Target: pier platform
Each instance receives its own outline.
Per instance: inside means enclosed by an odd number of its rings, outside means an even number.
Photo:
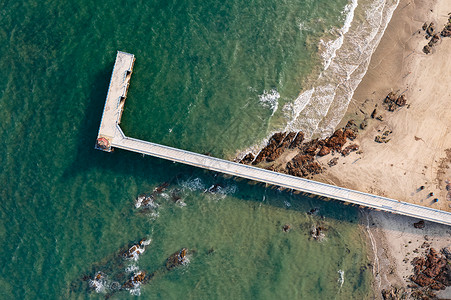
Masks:
[[[134,55],[118,52],[111,80],[116,82],[111,82],[95,148],[109,152],[114,148],[118,148],[164,159],[247,179],[320,196],[343,201],[343,202],[412,217],[442,224],[451,225],[451,213],[440,210],[361,192],[272,171],[229,161],[175,148],[133,138],[125,136],[119,125],[124,103],[121,97],[125,97],[129,79],[123,77],[124,73],[132,70],[134,59]],[[103,146],[102,138],[108,139],[107,147]]]
[[[109,86],[100,126],[98,133],[96,144],[97,149],[109,152],[112,152],[112,143],[117,133],[117,126],[120,122],[123,110],[135,59],[133,54],[118,51]]]

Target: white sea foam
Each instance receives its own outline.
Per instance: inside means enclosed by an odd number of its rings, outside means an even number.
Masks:
[[[343,270],[339,270],[338,272],[340,276],[338,280],[339,284],[340,284],[340,288],[343,286],[344,282],[344,272]]]
[[[277,111],[278,107],[278,99],[280,98],[280,94],[278,93],[276,89],[272,89],[269,91],[263,90],[263,94],[259,95],[259,100],[261,104],[265,107],[272,109],[272,113],[271,117]]]
[[[319,43],[324,47],[322,54],[324,61],[324,68],[317,80],[308,88],[290,105],[285,105],[284,110],[285,115],[288,119],[285,131],[297,131],[302,130],[308,139],[314,135],[324,137],[331,134],[341,120],[356,89],[367,70],[371,56],[379,43],[382,36],[395,9],[399,3],[399,0],[381,0],[363,1],[351,0],[344,10],[346,17],[344,26],[338,30],[339,37],[331,41]]]
[[[180,185],[182,186],[182,190],[183,189],[191,191],[196,191],[203,190],[205,189],[205,185],[201,179],[199,178],[195,178],[185,181],[181,182]]]
[[[327,70],[329,67],[333,58],[336,57],[336,51],[342,47],[344,40],[344,36],[349,30],[354,19],[354,12],[358,5],[358,0],[352,0],[352,2],[345,6],[344,10],[341,14],[346,15],[344,26],[338,30],[339,36],[337,39],[331,41],[325,42],[322,40],[319,42],[324,46],[325,50],[321,55],[324,60],[324,70]]]
[[[214,196],[215,199],[223,199],[228,195],[230,195],[236,193],[237,189],[237,186],[233,184],[229,184],[231,185],[223,186],[219,186],[213,185],[211,186],[207,189],[204,192],[208,193]]]

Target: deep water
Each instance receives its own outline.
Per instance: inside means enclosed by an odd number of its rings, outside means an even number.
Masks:
[[[161,160],[119,150],[109,154],[93,149],[117,49],[135,54],[136,62],[122,121],[123,130],[129,136],[226,158],[263,140],[272,129],[284,122],[283,106],[294,101],[303,89],[307,77],[319,73],[323,63],[318,47],[321,38],[343,25],[346,0],[228,1],[37,1],[25,0],[0,3],[0,157],[0,241],[0,299],[100,299],[112,291],[113,273],[130,279],[132,266],[150,273],[164,265],[166,257],[184,247],[190,249],[189,264],[158,276],[133,292],[143,299],[275,299],[365,299],[370,293],[371,271],[368,265],[365,238],[358,226],[358,210],[339,203],[284,191]],[[169,183],[167,190],[156,198],[160,206],[156,211],[144,213],[134,207],[134,201],[139,194],[151,191],[165,181]],[[118,251],[143,238],[153,240],[137,262],[117,258]],[[92,278],[100,270],[110,277],[104,292],[90,290],[86,277]],[[326,238],[320,243],[309,236],[312,226],[325,226]],[[112,295],[114,299],[134,298],[127,290]],[[221,184],[220,190],[213,194],[203,192],[213,184]],[[175,204],[172,199],[176,193],[186,205]],[[316,215],[306,214],[312,208],[320,208]],[[281,228],[290,223],[292,230],[286,233]]]

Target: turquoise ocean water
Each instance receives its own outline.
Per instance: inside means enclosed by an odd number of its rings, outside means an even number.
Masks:
[[[301,129],[312,135],[326,134],[341,117],[350,95],[366,69],[366,64],[397,2],[388,0],[358,0],[172,1],[37,1],[25,0],[0,3],[0,168],[0,241],[0,299],[100,299],[113,292],[121,280],[130,278],[137,270],[152,272],[161,268],[169,255],[185,247],[190,250],[189,263],[170,272],[162,273],[147,284],[132,290],[113,293],[113,299],[141,298],[146,299],[276,299],[362,299],[370,297],[371,270],[368,266],[365,238],[358,226],[358,211],[352,207],[232,179],[194,168],[118,150],[108,154],[93,149],[117,49],[135,54],[136,61],[122,122],[125,133],[130,136],[229,159],[244,150],[260,144],[274,130]],[[157,196],[158,209],[143,213],[133,205],[138,194],[149,192],[164,182],[169,182],[167,190]],[[122,260],[116,253],[143,238],[152,240],[138,261]],[[326,228],[326,238],[320,242],[310,239],[309,230],[318,224]],[[105,274],[104,284],[94,291],[86,279],[96,275],[99,270]],[[204,191],[214,184],[221,184],[217,192],[209,193]],[[288,234],[282,231],[283,224],[290,224],[292,229]],[[315,216],[306,213],[314,207],[319,209]],[[181,198],[183,205],[173,202],[175,195]]]

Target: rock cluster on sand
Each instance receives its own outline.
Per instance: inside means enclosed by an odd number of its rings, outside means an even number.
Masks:
[[[427,45],[424,46],[423,51],[426,55],[427,54],[431,53],[433,47],[440,41],[440,37],[451,37],[451,16],[448,20],[448,22],[440,32],[436,29],[435,25],[432,21],[429,25],[425,22],[422,28],[425,31],[426,35],[426,39],[430,39]]]
[[[415,289],[412,293],[417,299],[430,299],[424,297],[434,297],[432,290],[439,290],[444,289],[448,286],[451,286],[451,254],[449,249],[444,248],[442,251],[443,255],[433,248],[430,248],[425,257],[417,257],[412,260],[412,264],[414,267],[414,274],[409,278],[419,286],[410,286]]]
[[[407,295],[406,291],[404,288],[392,286],[388,289],[383,289],[382,292],[382,296],[384,300],[393,300],[406,299],[406,295]]]
[[[385,108],[389,111],[394,111],[396,108],[405,106],[407,102],[407,100],[404,94],[398,96],[397,93],[391,92],[385,97],[385,98],[383,102]]]
[[[353,144],[348,146],[343,149],[348,140],[355,140],[358,130],[356,125],[351,119],[346,126],[335,131],[329,138],[312,140],[303,143],[304,139],[304,132],[275,133],[269,140],[267,144],[254,159],[254,155],[250,153],[246,154],[240,163],[257,165],[261,163],[269,163],[273,162],[283,154],[287,149],[297,149],[299,153],[287,163],[281,171],[294,176],[305,177],[314,174],[318,174],[322,172],[323,168],[315,159],[317,156],[320,157],[333,153],[341,153],[344,157],[350,153],[359,149],[358,144]],[[266,168],[273,170],[273,165]],[[329,163],[329,167],[335,164]],[[337,158],[334,160],[336,165]]]
[[[243,163],[247,163],[251,162],[255,165],[264,161],[271,162],[275,160],[283,153],[285,149],[290,148],[294,148],[298,144],[302,143],[304,136],[302,132],[292,132],[286,133],[278,132],[273,135],[269,140],[268,144],[260,151],[256,158],[252,162],[251,160],[253,156],[252,154],[248,154],[239,162]]]

